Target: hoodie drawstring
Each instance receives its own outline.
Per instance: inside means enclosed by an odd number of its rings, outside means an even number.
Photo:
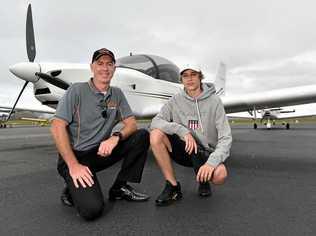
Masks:
[[[197,99],[195,99],[196,106],[198,114],[198,118],[201,126],[202,133],[204,133],[204,131],[201,118],[200,112]]]

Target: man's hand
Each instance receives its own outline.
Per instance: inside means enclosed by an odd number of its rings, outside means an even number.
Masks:
[[[119,141],[119,137],[117,136],[112,136],[106,140],[102,142],[101,143],[99,147],[98,152],[97,154],[104,157],[111,155],[111,154],[113,150],[117,145]]]
[[[94,184],[94,182],[92,178],[93,174],[92,173],[88,167],[83,165],[79,163],[77,163],[70,167],[69,170],[70,175],[76,188],[79,188],[79,182],[83,188],[86,188],[88,184],[89,188],[90,187]]]
[[[206,163],[200,167],[196,177],[196,180],[199,182],[206,182],[211,180],[213,172],[214,172],[215,168],[212,166]]]
[[[197,144],[191,133],[189,133],[184,136],[186,146],[185,144],[185,151],[189,154],[191,154],[193,150],[196,155],[197,153]]]

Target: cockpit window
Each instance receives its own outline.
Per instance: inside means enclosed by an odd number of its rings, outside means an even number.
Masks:
[[[148,75],[154,78],[171,82],[179,83],[179,68],[174,64],[168,60],[164,58],[158,56],[150,55],[134,55],[120,58],[116,62],[117,67],[130,68],[139,71]]]

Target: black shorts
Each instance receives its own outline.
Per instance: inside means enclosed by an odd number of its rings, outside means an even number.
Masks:
[[[178,137],[180,136],[173,134],[175,135],[167,135],[172,147],[172,152],[169,153],[171,158],[178,164],[188,167],[193,167],[196,173],[197,173],[199,169],[208,159],[211,152],[206,150],[200,145],[198,145],[198,150],[196,155],[193,150],[192,154],[188,154],[185,150],[185,142]]]

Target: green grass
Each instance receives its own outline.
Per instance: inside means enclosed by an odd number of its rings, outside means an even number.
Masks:
[[[0,122],[2,124],[6,124],[8,126],[16,126],[25,125],[42,126],[47,126],[51,124],[48,122],[46,123],[34,121],[23,120],[17,119],[17,120],[1,121]]]

